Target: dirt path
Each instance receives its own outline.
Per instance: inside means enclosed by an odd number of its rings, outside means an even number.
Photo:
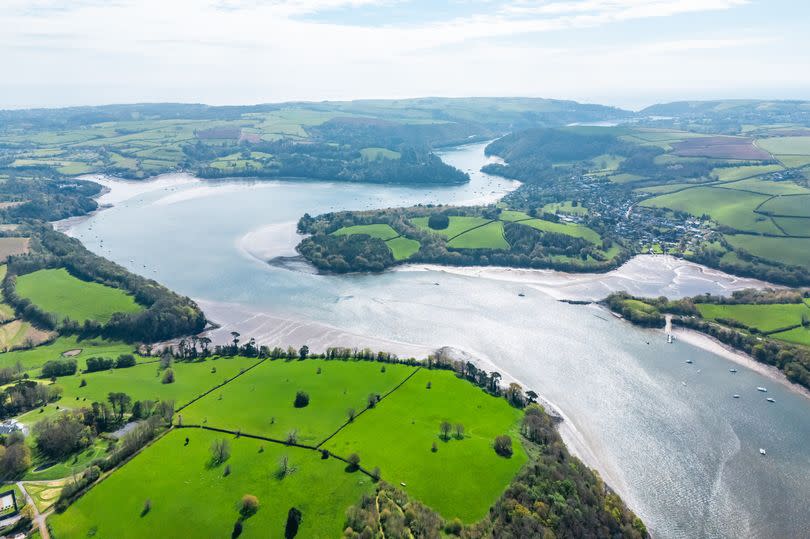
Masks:
[[[44,514],[40,513],[32,497],[28,493],[25,488],[22,481],[16,483],[25,498],[27,503],[32,507],[34,516],[33,522],[39,529],[42,539],[50,539],[50,535],[45,522],[47,517],[50,513],[50,510]]]

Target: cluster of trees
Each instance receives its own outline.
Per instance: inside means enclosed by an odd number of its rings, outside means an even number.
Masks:
[[[19,478],[31,465],[31,453],[29,448],[21,431],[16,431],[4,436],[0,436],[0,479],[7,480],[11,480]]]
[[[51,379],[64,376],[69,376],[75,374],[77,371],[77,361],[71,357],[66,359],[52,360],[47,361],[42,367],[41,372],[41,377]]]
[[[41,176],[37,171],[21,171],[14,169],[8,169],[9,178],[0,184],[0,198],[4,202],[22,202],[22,204],[9,206],[0,210],[0,222],[17,222],[21,220],[32,219],[47,221],[53,221],[86,214],[97,209],[98,205],[92,197],[100,192],[101,186],[92,182],[81,180],[55,180],[51,178],[59,174],[50,174],[44,170]],[[24,173],[27,177],[22,177]]]
[[[130,354],[121,354],[116,359],[100,357],[91,357],[86,360],[86,368],[85,372],[89,373],[98,371],[114,369],[127,368],[135,366],[136,362],[134,355]]]
[[[381,271],[394,264],[395,260],[391,251],[383,240],[365,235],[340,235],[321,234],[305,238],[297,247],[298,252],[319,269],[339,273],[343,273],[355,271]]]
[[[41,407],[50,402],[57,400],[61,395],[61,388],[57,386],[47,386],[32,380],[21,380],[14,384],[6,387],[0,390],[0,419],[4,419],[16,416],[33,409]]]
[[[2,283],[2,290],[5,301],[13,306],[18,315],[43,329],[56,330],[64,334],[76,334],[82,337],[102,337],[127,341],[153,342],[201,332],[207,323],[204,314],[192,300],[177,294],[156,282],[131,273],[121,266],[92,253],[83,246],[80,241],[56,231],[46,224],[33,224],[25,227],[32,237],[32,252],[26,255],[12,257],[8,262],[8,272]],[[146,309],[133,313],[114,313],[108,322],[102,323],[93,320],[77,321],[66,319],[60,321],[16,293],[16,275],[21,275],[42,269],[64,267],[74,276],[82,280],[93,281],[124,290],[131,294]]]

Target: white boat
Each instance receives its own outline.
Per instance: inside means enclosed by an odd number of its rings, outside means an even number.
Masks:
[[[762,448],[760,448],[759,451],[761,455],[766,455],[766,450]]]
[[[757,386],[757,390],[761,392],[767,392],[767,389],[764,387],[759,386],[758,388]]]
[[[738,399],[740,398],[740,395],[739,394],[735,394],[734,393],[733,398]]]
[[[775,403],[775,399],[774,399],[770,397],[766,398],[767,401],[771,403]]]
[[[729,369],[729,372],[732,373],[736,373],[738,372],[737,369],[733,368]]]
[[[674,339],[673,340],[673,336],[670,334],[668,334],[667,337],[667,343],[672,344]]]
[[[692,364],[693,362],[693,360],[689,359],[687,360],[686,361],[687,364]]]

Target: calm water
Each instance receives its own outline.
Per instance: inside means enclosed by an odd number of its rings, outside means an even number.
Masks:
[[[806,537],[810,528],[810,401],[745,368],[731,375],[732,362],[682,343],[666,344],[662,334],[629,326],[596,308],[558,303],[539,286],[502,276],[498,279],[422,270],[393,271],[381,275],[325,276],[303,271],[301,265],[269,265],[261,260],[294,253],[294,223],[302,213],[426,203],[469,203],[500,198],[514,184],[476,172],[471,183],[463,187],[415,189],[319,182],[203,182],[187,176],[172,176],[145,186],[116,182],[106,200],[117,205],[69,227],[91,249],[201,301],[213,319],[266,342],[367,344],[413,354],[448,345],[493,363],[500,372],[520,380],[556,404],[568,418],[567,440],[598,461],[603,474],[660,537]],[[600,295],[609,288],[628,288],[645,293],[692,294],[723,291],[746,284],[720,275],[675,270],[660,260],[643,262],[649,275],[613,276],[567,287],[581,295]],[[465,170],[477,171],[484,161],[481,144],[446,152],[444,159]],[[777,404],[768,404],[755,388],[766,385]],[[759,447],[767,448],[768,456],[759,456]]]

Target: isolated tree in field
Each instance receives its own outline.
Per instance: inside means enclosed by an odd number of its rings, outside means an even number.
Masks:
[[[442,421],[440,424],[440,434],[443,440],[449,440],[449,435],[451,431],[452,426],[449,421]]]
[[[347,411],[347,417],[349,422],[353,422],[355,418],[356,414],[356,412],[354,408],[349,408]]]
[[[286,442],[288,445],[292,445],[297,443],[297,431],[298,430],[294,429],[288,433],[286,438]]]
[[[456,439],[463,439],[464,437],[464,431],[465,433],[464,425],[460,423],[456,423],[454,427]]]
[[[347,461],[349,465],[349,470],[354,471],[359,468],[360,460],[360,456],[356,453],[352,453],[347,457]]]
[[[225,439],[217,439],[212,442],[210,448],[212,464],[218,465],[224,462],[229,458],[231,450],[229,442]]]
[[[169,368],[165,370],[161,381],[162,381],[163,384],[170,384],[175,382],[175,377],[173,369]]]
[[[308,357],[309,353],[309,349],[307,345],[303,345],[299,350],[299,359],[304,360]]]
[[[370,394],[367,399],[367,407],[370,408],[374,408],[379,401],[381,397],[377,394]]]
[[[310,398],[307,392],[302,391],[298,391],[295,396],[294,405],[297,408],[301,408],[305,407],[309,404]]]
[[[375,467],[371,472],[371,476],[375,481],[379,481],[381,476],[381,472],[379,467]]]
[[[297,534],[301,523],[303,519],[301,511],[294,507],[289,510],[285,528],[285,539],[293,539]]]
[[[438,447],[435,441],[432,442],[431,451],[434,452],[434,453],[438,451]]]
[[[240,513],[242,517],[247,518],[253,515],[258,511],[259,507],[259,501],[257,497],[253,495],[249,494],[245,494],[242,498],[240,504]]]
[[[494,447],[495,450],[498,455],[506,457],[511,457],[513,453],[512,444],[512,439],[507,435],[500,435],[495,438]]]
[[[429,216],[428,225],[431,229],[436,230],[443,230],[448,228],[449,224],[449,218],[446,214],[442,213],[435,213]]]

